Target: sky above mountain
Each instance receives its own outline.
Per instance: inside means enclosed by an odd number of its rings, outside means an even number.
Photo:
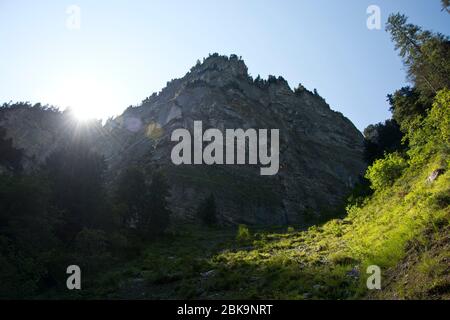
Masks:
[[[264,79],[270,74],[283,76],[292,88],[301,83],[310,90],[316,88],[334,110],[342,112],[361,130],[371,123],[382,121],[390,117],[386,95],[399,88],[399,83],[406,83],[403,65],[383,27],[390,13],[401,12],[409,16],[409,22],[450,35],[449,15],[441,10],[439,0],[370,0],[352,0],[341,2],[328,0],[302,1],[264,1],[250,0],[208,1],[204,0],[176,1],[44,1],[0,0],[0,89],[0,102],[19,101],[42,102],[81,110],[80,114],[103,118],[119,114],[130,105],[135,105],[154,92],[160,91],[170,79],[181,77],[200,59],[214,52],[228,55],[233,53],[243,57],[252,76],[261,75]],[[368,30],[366,22],[369,15],[366,11],[369,5],[376,5],[380,8],[382,24],[380,30]]]

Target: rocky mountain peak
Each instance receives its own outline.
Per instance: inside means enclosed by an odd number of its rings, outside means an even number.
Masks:
[[[236,56],[238,55],[233,54],[229,56],[221,55],[216,53],[211,55],[206,58],[201,63],[199,59],[196,64],[191,70],[191,76],[198,76],[208,72],[218,73],[222,75],[228,75],[238,77],[248,77],[248,69],[241,57]]]
[[[179,218],[194,219],[197,206],[211,192],[217,195],[223,221],[234,223],[284,223],[304,220],[307,212],[324,212],[340,203],[347,191],[356,181],[366,166],[363,160],[363,136],[347,118],[331,109],[324,99],[314,92],[301,87],[294,92],[283,77],[270,76],[266,79],[250,77],[244,61],[235,55],[228,57],[214,54],[195,65],[183,78],[173,80],[160,92],[145,100],[142,105],[125,111],[123,115],[115,119],[109,135],[116,137],[103,146],[113,172],[119,170],[131,162],[164,170],[172,186],[172,208]],[[204,128],[217,128],[222,131],[226,129],[249,128],[280,129],[280,172],[274,177],[260,177],[258,169],[248,165],[212,166],[173,165],[169,159],[172,146],[171,133],[179,127],[192,131],[194,121],[202,121]],[[159,135],[152,134],[156,126]]]
[[[131,165],[138,165],[153,170],[161,170],[166,176],[171,187],[171,209],[178,220],[195,219],[198,206],[211,193],[216,194],[221,222],[226,223],[281,224],[306,221],[311,213],[318,215],[338,205],[366,167],[363,157],[363,136],[348,119],[341,114],[332,110],[322,97],[301,87],[293,91],[283,77],[268,76],[268,80],[250,77],[245,62],[234,54],[229,57],[214,54],[196,64],[183,78],[170,81],[162,91],[145,99],[141,105],[126,109],[123,114],[105,124],[97,140],[96,149],[105,156],[109,167],[108,176],[112,184],[120,172]],[[279,172],[273,176],[260,176],[260,166],[244,165],[174,165],[171,161],[171,151],[174,145],[170,136],[175,129],[182,128],[192,131],[194,121],[201,121],[204,128],[217,128],[223,132],[227,129],[278,129],[280,136]],[[27,150],[28,157],[43,161],[48,153],[48,145],[58,141],[59,125],[49,132],[45,124],[35,125],[32,118],[27,117],[26,129],[21,126],[20,132],[14,129],[24,116],[18,114],[5,118],[0,124],[6,128],[18,147]],[[45,141],[45,145],[32,145],[23,136]]]

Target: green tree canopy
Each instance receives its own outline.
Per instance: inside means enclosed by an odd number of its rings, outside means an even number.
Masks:
[[[399,126],[395,120],[387,120],[383,123],[379,123],[374,125],[369,125],[364,131],[365,142],[364,155],[366,161],[370,164],[377,159],[383,158],[386,152],[390,153],[395,151],[402,150],[406,148],[402,143],[403,134],[400,130]]]
[[[448,37],[440,33],[435,33],[424,30],[420,27],[413,24],[407,23],[407,16],[400,14],[393,14],[388,19],[386,30],[390,33],[395,46],[399,53],[407,70],[407,76],[417,89],[423,93],[434,96],[438,90],[445,88],[450,86],[450,42]]]
[[[432,103],[432,99],[423,95],[415,88],[408,87],[404,87],[392,94],[388,95],[388,100],[390,104],[390,109],[393,118],[400,126],[403,132],[407,132],[417,117],[425,117],[429,108],[431,108]]]

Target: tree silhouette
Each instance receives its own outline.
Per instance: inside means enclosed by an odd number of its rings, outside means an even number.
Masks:
[[[13,147],[12,138],[6,138],[6,130],[0,126],[0,164],[16,172],[22,169],[21,163],[22,155],[22,151]]]
[[[100,227],[104,226],[107,222],[105,215],[105,196],[103,176],[106,165],[103,157],[92,150],[88,143],[81,141],[72,141],[65,144],[52,153],[48,158],[45,164],[44,168],[51,186],[56,206],[64,212],[63,218],[64,222],[63,234],[63,238],[70,239],[85,227],[89,228]]]

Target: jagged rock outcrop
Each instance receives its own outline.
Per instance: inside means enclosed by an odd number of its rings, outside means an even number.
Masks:
[[[193,216],[200,200],[204,198],[211,192],[215,193],[223,221],[281,224],[305,220],[305,215],[327,211],[339,204],[348,190],[365,168],[362,154],[363,146],[363,137],[350,121],[339,113],[333,111],[321,97],[301,87],[293,93],[285,79],[272,77],[267,80],[254,80],[249,76],[244,62],[235,56],[228,57],[213,55],[198,64],[183,78],[171,81],[159,94],[154,94],[137,107],[127,109],[121,116],[107,123],[105,128],[114,139],[106,146],[104,151],[114,172],[128,163],[141,163],[165,170],[172,187],[173,209],[179,217]],[[194,120],[202,120],[204,128],[219,128],[223,133],[226,128],[278,128],[280,132],[280,172],[274,176],[259,176],[259,166],[237,165],[205,166],[186,165],[176,166],[170,162],[170,152],[174,144],[170,140],[171,132],[178,128],[192,129]]]
[[[363,157],[363,136],[348,119],[338,112],[332,111],[324,99],[300,86],[294,93],[283,78],[270,77],[266,80],[253,80],[248,74],[246,64],[236,56],[229,57],[214,55],[195,65],[183,78],[170,81],[162,91],[147,98],[138,106],[129,108],[120,116],[107,122],[101,130],[101,137],[96,143],[98,150],[104,154],[109,166],[108,177],[112,182],[119,172],[129,165],[140,165],[164,171],[171,187],[171,204],[175,219],[194,219],[199,203],[211,193],[215,194],[221,221],[231,223],[276,224],[292,223],[305,221],[307,217],[331,210],[341,203],[343,198],[365,168]],[[208,128],[229,129],[263,128],[280,130],[280,170],[276,176],[260,176],[260,165],[184,165],[176,166],[171,162],[170,153],[175,143],[170,141],[172,131],[179,128],[193,129],[193,121],[202,120],[204,130]],[[41,130],[42,134],[31,146],[26,140],[33,134],[24,133],[33,125],[29,123],[14,129],[12,118],[19,116],[9,116],[8,120],[3,120],[0,124],[10,129],[10,134],[20,147],[28,149],[30,157],[34,154],[39,158],[45,158],[45,153],[36,149],[44,149],[42,145],[51,146],[54,140],[53,133],[59,130]]]

